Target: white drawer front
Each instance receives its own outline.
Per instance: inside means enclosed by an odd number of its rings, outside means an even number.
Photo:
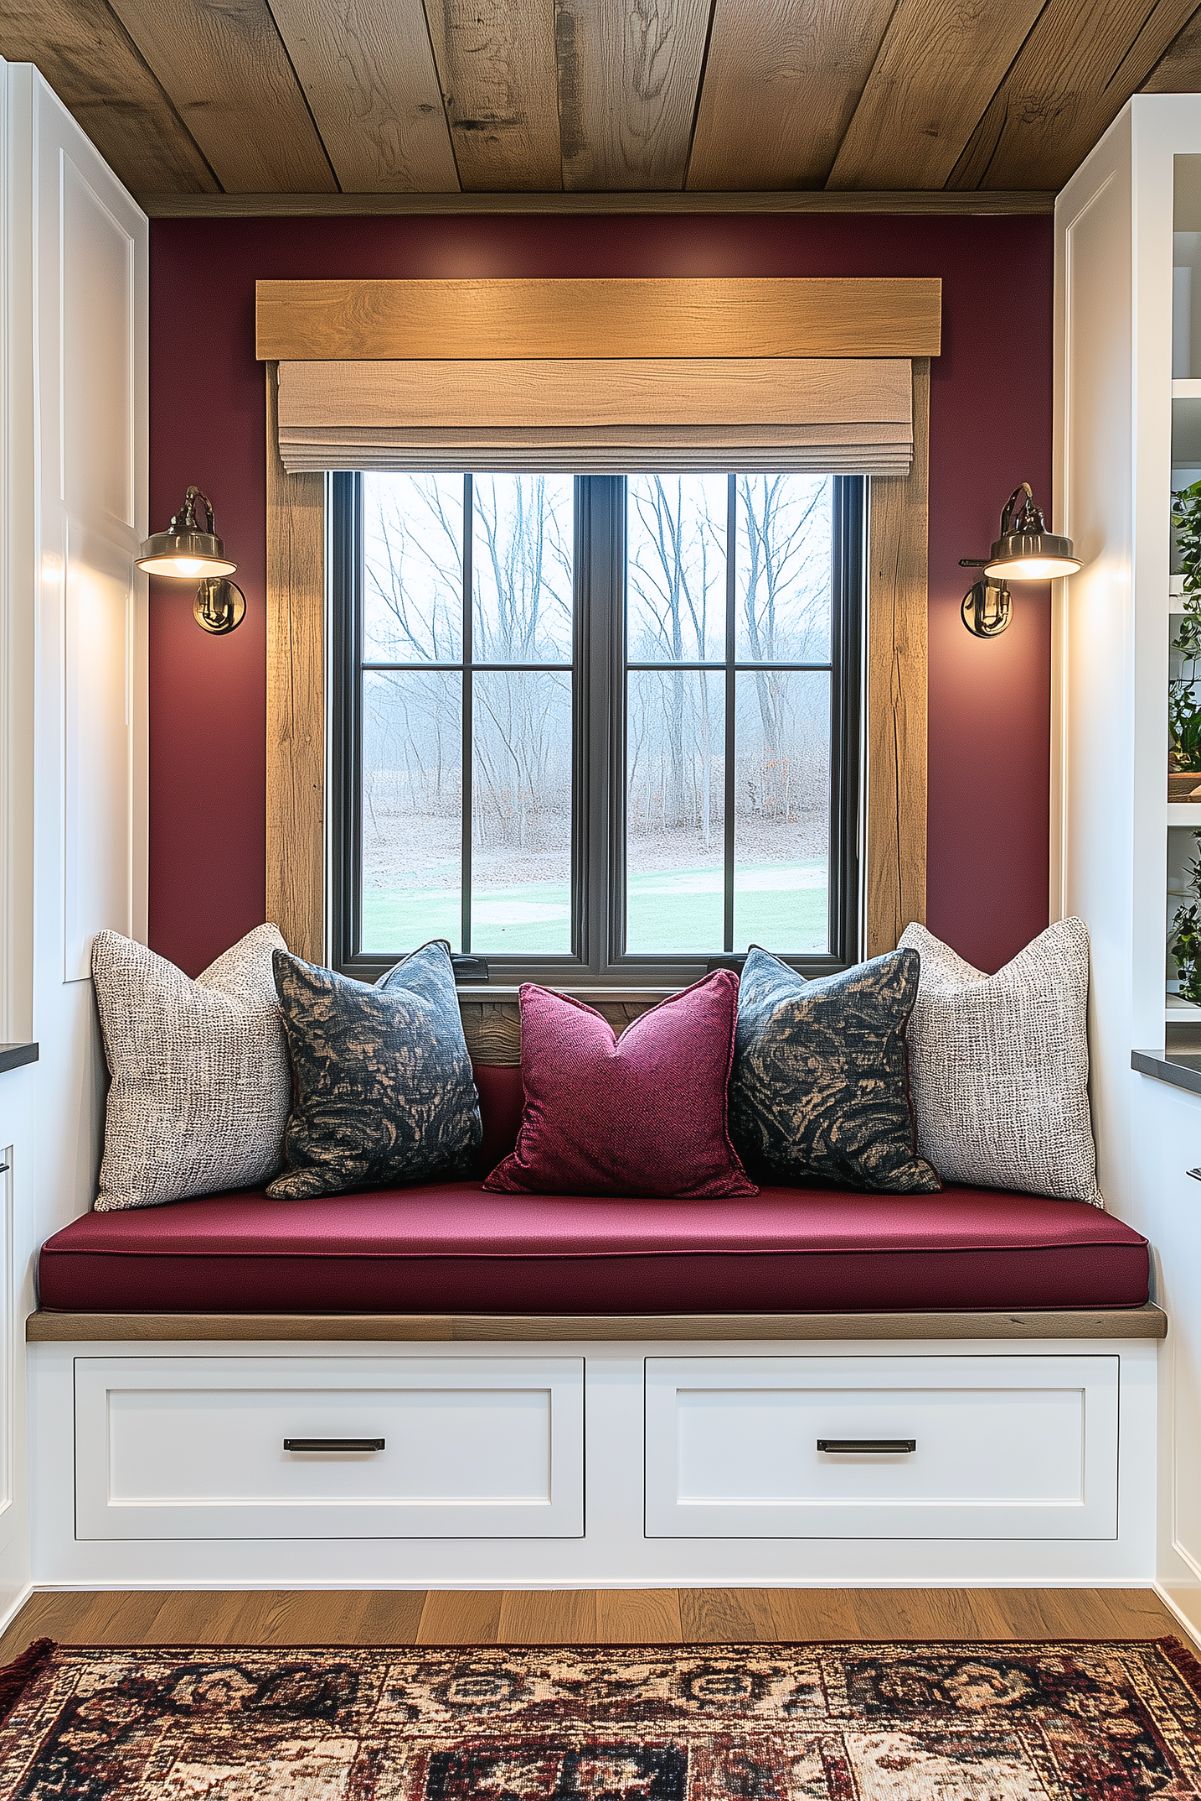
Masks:
[[[85,1358],[76,1359],[76,1532],[79,1539],[581,1536],[583,1529],[583,1363],[581,1358]],[[302,1448],[305,1440],[362,1440],[379,1448]]]
[[[646,1367],[646,1532],[649,1537],[1112,1538],[1117,1528],[1118,1358],[1111,1356],[982,1356],[649,1358]],[[884,1441],[891,1449],[846,1448]]]

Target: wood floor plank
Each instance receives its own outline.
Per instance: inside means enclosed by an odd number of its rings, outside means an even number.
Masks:
[[[941,1590],[939,1589],[854,1590],[853,1609],[858,1631],[853,1635],[866,1641],[879,1640],[968,1639],[1015,1636],[1005,1631],[1003,1621],[993,1608],[990,1590]]]
[[[768,1592],[768,1603],[777,1635],[782,1640],[803,1641],[814,1640],[831,1642],[852,1641],[859,1637],[854,1607],[854,1592],[846,1589],[781,1589]]]
[[[1187,1637],[1164,1603],[1150,1589],[710,1589],[611,1591],[232,1591],[50,1591],[32,1596],[0,1640],[0,1662],[9,1661],[40,1635],[68,1644],[355,1645],[383,1644],[824,1642],[1110,1638]]]
[[[779,1637],[771,1602],[771,1591],[764,1589],[734,1588],[681,1589],[680,1598],[681,1621],[685,1642],[775,1642]]]
[[[498,1642],[515,1644],[556,1643],[575,1644],[596,1642],[596,1591],[549,1591],[505,1592],[501,1601],[497,1638]]]
[[[644,1590],[598,1590],[596,1597],[596,1637],[598,1642],[614,1644],[678,1644],[683,1638],[678,1590],[670,1589],[648,1589]]]
[[[463,1591],[431,1591],[426,1595],[417,1634],[417,1642],[421,1644],[491,1644],[497,1641],[502,1596],[501,1591]]]

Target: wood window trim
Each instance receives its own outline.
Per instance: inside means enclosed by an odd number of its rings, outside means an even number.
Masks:
[[[925,919],[926,881],[929,359],[914,359],[914,460],[908,477],[874,477],[869,487],[864,732],[865,951],[870,957],[893,947],[908,921]],[[275,366],[266,364],[267,653],[266,666],[266,909],[295,953],[317,963],[326,959],[326,553],[325,478],[319,474],[287,474],[278,452]],[[483,998],[470,1009],[480,1017],[473,1037],[495,1062],[512,1047],[511,1004]],[[614,1000],[622,1014],[633,1003]],[[505,1017],[484,1017],[499,1008]]]

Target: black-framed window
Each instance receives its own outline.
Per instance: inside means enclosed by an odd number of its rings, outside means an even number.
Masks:
[[[757,474],[596,476],[407,474],[373,471],[330,478],[333,701],[331,847],[335,962],[367,979],[428,938],[449,939],[462,981],[677,985],[761,943],[814,975],[852,963],[859,953],[859,714],[865,496],[861,477]]]

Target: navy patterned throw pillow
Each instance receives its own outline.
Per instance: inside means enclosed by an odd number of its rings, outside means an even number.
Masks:
[[[415,951],[371,986],[276,950],[273,961],[292,1073],[292,1099],[283,1145],[283,1172],[268,1185],[269,1196],[297,1199],[452,1175],[469,1169],[482,1138],[479,1105],[461,1022],[449,952],[443,943],[430,943]]]
[[[788,1184],[819,1181],[858,1189],[902,1193],[934,1192],[942,1186],[937,1172],[917,1154],[904,1033],[917,993],[920,959],[911,949],[889,953],[841,973],[811,981],[757,946],[749,951],[742,975],[730,1103],[730,1125],[737,1149],[754,1175]]]

